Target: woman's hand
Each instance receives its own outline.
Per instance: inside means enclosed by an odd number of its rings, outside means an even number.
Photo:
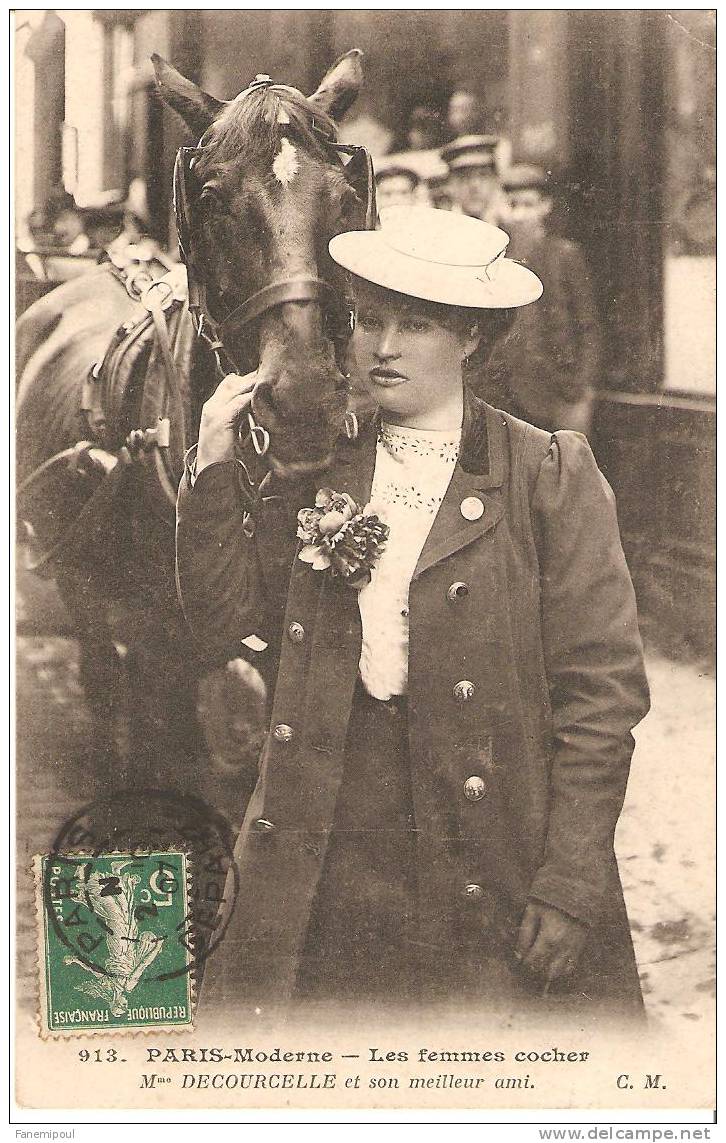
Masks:
[[[577,965],[589,932],[588,926],[555,908],[536,901],[529,901],[521,923],[515,955],[523,967],[544,981],[543,996],[547,993],[552,983],[573,973]]]
[[[196,475],[213,463],[234,459],[234,448],[238,420],[251,401],[252,392],[257,382],[257,372],[243,376],[231,373],[222,380],[214,393],[203,405],[196,462]]]

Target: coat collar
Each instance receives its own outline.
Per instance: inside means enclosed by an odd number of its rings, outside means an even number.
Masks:
[[[505,424],[498,412],[466,389],[462,430],[462,444],[458,467],[465,471],[472,486],[485,490],[501,487],[505,477]],[[354,442],[342,437],[329,480],[329,485],[341,491],[348,491],[359,504],[365,504],[369,499],[375,463],[375,447],[380,416],[378,412],[361,419],[359,435]],[[359,494],[354,495],[354,486]]]
[[[460,458],[421,554],[414,575],[415,579],[430,567],[483,535],[493,528],[503,514],[501,499],[497,492],[505,482],[507,453],[505,423],[499,413],[486,403],[466,391]],[[341,440],[334,463],[325,482],[338,491],[346,491],[361,507],[369,502],[375,465],[378,416],[371,416],[362,422],[356,441]],[[467,499],[474,509],[478,500],[484,510],[478,519],[467,519],[461,508]]]
[[[505,475],[505,446],[504,421],[496,411],[466,388],[465,393],[464,413],[462,429],[462,444],[459,462],[460,468],[467,473],[470,481],[482,491],[502,487]]]

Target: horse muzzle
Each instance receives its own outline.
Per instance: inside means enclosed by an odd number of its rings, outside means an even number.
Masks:
[[[250,435],[256,451],[260,454],[258,444],[266,434],[267,449],[264,458],[277,477],[290,479],[325,471],[332,463],[336,441],[344,427],[348,393],[345,378],[335,369],[329,370],[324,394],[320,396],[320,378],[316,378],[306,402],[304,388],[301,394],[296,391],[292,402],[284,399],[291,394],[281,394],[274,383],[262,379],[256,386],[252,396],[251,411],[255,427],[250,426]]]

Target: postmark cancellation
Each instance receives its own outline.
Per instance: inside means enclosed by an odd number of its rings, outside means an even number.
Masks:
[[[166,1029],[183,1029],[192,1026],[194,997],[194,930],[190,905],[189,855],[181,851],[45,854],[34,859],[38,929],[39,1012],[42,1037]]]

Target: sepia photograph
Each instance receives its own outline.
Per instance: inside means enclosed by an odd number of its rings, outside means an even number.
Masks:
[[[557,1122],[557,1117],[711,1123],[715,1104],[715,838],[716,10],[701,9],[115,9],[15,10],[11,24],[15,509],[14,1012],[16,1121],[93,1112],[255,1116],[257,1112],[472,1116],[476,1122]]]

